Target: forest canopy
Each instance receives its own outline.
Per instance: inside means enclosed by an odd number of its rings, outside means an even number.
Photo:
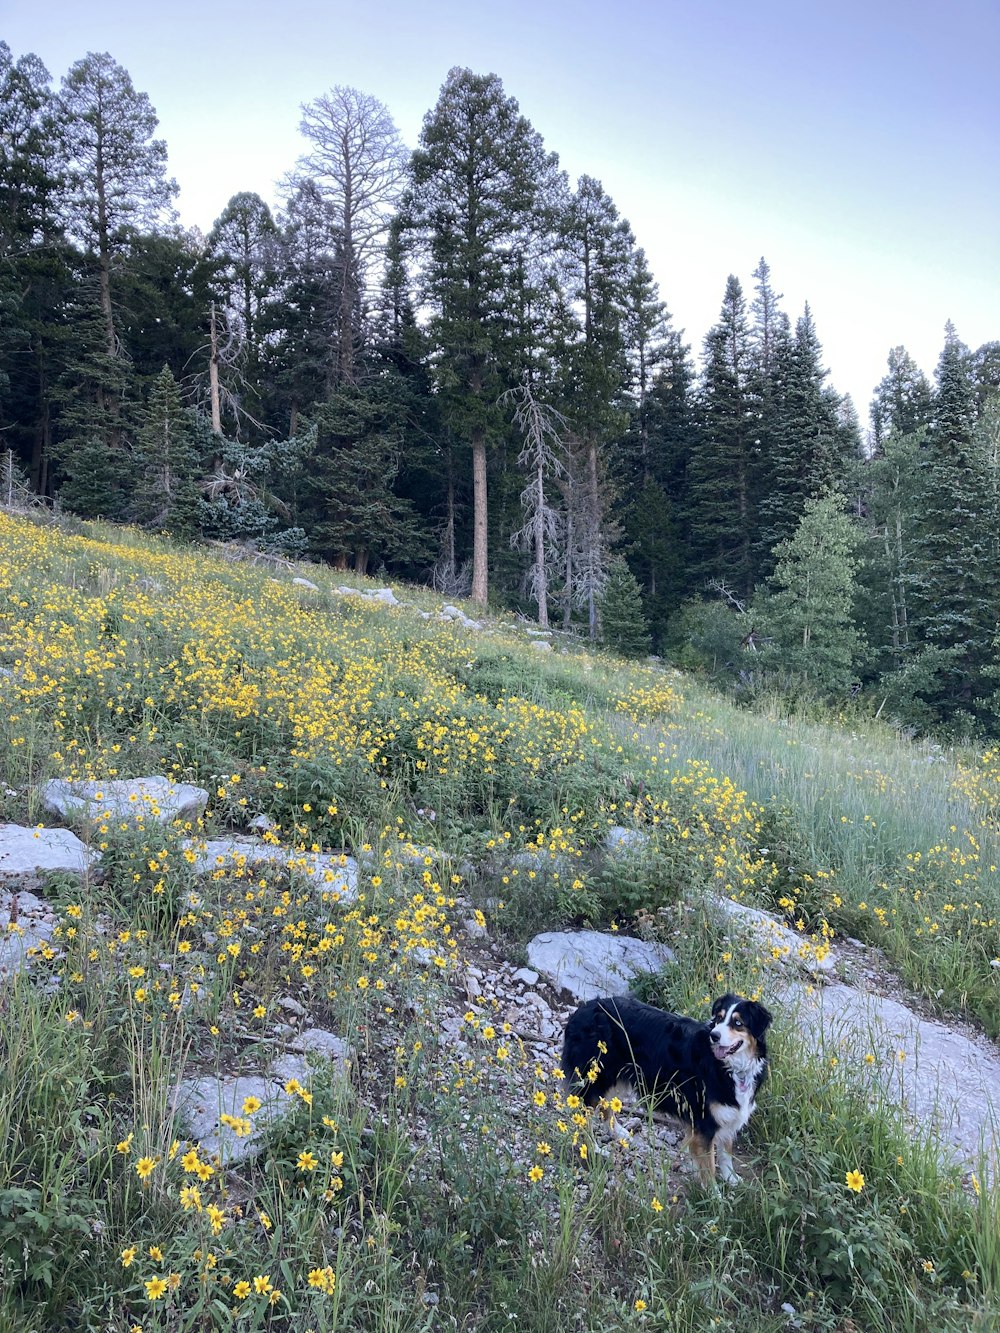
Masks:
[[[970,350],[949,323],[932,381],[901,346],[890,350],[865,423],[829,382],[813,310],[787,312],[764,257],[748,275],[720,275],[720,315],[695,355],[674,325],[639,242],[598,179],[571,179],[496,75],[451,70],[411,152],[382,102],[352,87],[334,87],[301,107],[302,153],[283,181],[275,208],[253,191],[235,194],[207,234],[180,226],[154,107],[109,53],[88,53],[56,85],[40,60],[0,44],[0,442],[4,503],[130,523],[183,538],[227,541],[430,583],[444,593],[515,610],[631,654],[656,651],[749,697],[774,689],[838,704],[853,698],[909,726],[961,735],[997,732],[1000,585],[1000,341]]]

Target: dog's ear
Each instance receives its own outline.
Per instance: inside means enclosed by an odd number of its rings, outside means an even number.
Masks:
[[[758,1001],[746,1001],[745,1008],[751,1030],[761,1036],[771,1024],[772,1016],[769,1010]]]

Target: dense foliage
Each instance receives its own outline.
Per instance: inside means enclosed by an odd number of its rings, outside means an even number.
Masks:
[[[387,572],[526,611],[610,642],[602,621],[609,577],[623,559],[636,579],[654,649],[678,654],[742,693],[778,688],[840,701],[852,693],[906,724],[964,735],[996,730],[995,646],[1000,607],[1000,343],[969,351],[949,324],[933,385],[899,346],[874,394],[866,439],[852,403],[829,386],[812,310],[790,319],[761,258],[749,294],[732,274],[698,364],[674,327],[635,236],[599,182],[584,174],[574,187],[497,76],[452,69],[410,155],[384,106],[356,89],[337,87],[303,107],[304,154],[287,176],[277,211],[251,191],[235,195],[206,236],[178,225],[154,108],[109,54],[87,54],[55,88],[39,58],[0,47],[0,424],[10,477],[65,510],[187,536],[246,541],[355,569]],[[527,441],[516,404],[530,401],[551,427]]]

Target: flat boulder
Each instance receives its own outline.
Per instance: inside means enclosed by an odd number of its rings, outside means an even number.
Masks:
[[[303,852],[256,838],[236,835],[228,838],[187,840],[182,844],[195,874],[203,877],[214,873],[233,874],[265,864],[274,865],[307,879],[322,890],[335,893],[344,901],[352,901],[358,893],[358,862],[344,853],[323,853]]]
[[[267,1129],[288,1110],[289,1099],[278,1081],[269,1077],[245,1076],[219,1078],[206,1076],[182,1081],[179,1087],[176,1108],[179,1125],[183,1134],[200,1145],[203,1151],[211,1157],[218,1157],[224,1167],[232,1166],[255,1156],[260,1152]],[[251,1116],[246,1114],[244,1107],[249,1097],[261,1104]],[[224,1116],[239,1123],[232,1125],[223,1120]]]
[[[841,983],[812,988],[797,982],[784,990],[784,1000],[791,1005],[797,1026],[812,1050],[818,1047],[826,1057],[832,1052],[879,1086],[885,1097],[901,1103],[916,1125],[933,1132],[945,1157],[976,1169],[981,1149],[995,1176],[1000,1148],[1000,1050],[982,1035],[968,1035],[940,1021],[923,1018],[898,1000],[859,991]]]
[[[618,826],[611,826],[607,831],[604,837],[604,845],[605,851],[611,854],[628,853],[644,849],[650,842],[650,835],[642,830]]]
[[[181,1132],[211,1157],[217,1157],[225,1168],[259,1155],[269,1128],[292,1108],[296,1094],[293,1081],[307,1091],[315,1068],[323,1063],[346,1088],[356,1059],[349,1043],[326,1029],[310,1028],[290,1042],[288,1051],[274,1059],[264,1075],[199,1076],[183,1080],[178,1089],[176,1113]],[[246,1111],[247,1098],[252,1098],[253,1111]]]
[[[623,993],[633,978],[641,972],[657,972],[674,960],[673,952],[666,945],[623,935],[584,930],[569,932],[548,932],[537,935],[530,942],[527,950],[528,964],[554,986],[569,993],[576,1001]]]
[[[29,828],[13,824],[2,824],[0,828],[0,884],[12,889],[32,889],[40,887],[49,875],[65,875],[81,880],[100,862],[100,853],[90,849],[68,828]]]
[[[189,784],[176,782],[162,775],[103,781],[52,779],[41,788],[43,807],[47,813],[72,822],[84,821],[91,824],[106,818],[132,820],[147,819],[167,824],[177,820],[197,820],[205,810],[208,800],[208,790]]]

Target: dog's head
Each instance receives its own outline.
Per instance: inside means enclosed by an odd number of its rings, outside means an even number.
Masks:
[[[713,1003],[709,1034],[714,1057],[723,1061],[737,1060],[742,1063],[766,1058],[765,1033],[773,1018],[770,1013],[761,1003],[729,993],[720,997]]]

